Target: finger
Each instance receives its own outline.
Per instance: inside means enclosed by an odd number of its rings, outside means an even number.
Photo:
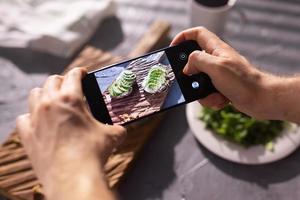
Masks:
[[[178,34],[173,40],[171,44],[172,46],[180,43],[187,40],[194,40],[198,42],[199,46],[210,54],[213,54],[214,51],[218,49],[224,49],[231,48],[217,36],[213,33],[207,30],[206,28],[202,27],[196,27],[194,28],[188,29]]]
[[[43,91],[41,88],[35,87],[37,88],[32,89],[30,92],[28,99],[29,109],[29,110],[31,114],[33,112],[36,105],[38,105],[38,102],[41,100]]]
[[[210,108],[216,111],[223,109],[224,107],[228,105],[228,103],[223,103],[225,104],[222,104],[215,106],[212,107]]]
[[[217,66],[217,62],[220,58],[210,55],[203,51],[193,51],[189,56],[188,62],[184,68],[183,71],[186,75],[190,75],[197,74],[201,72],[207,73],[212,78],[214,77],[215,69]]]
[[[16,130],[17,132],[20,136],[22,141],[26,142],[30,137],[31,131],[31,127],[30,114],[24,114],[19,116],[16,121]]]
[[[61,90],[62,92],[70,94],[83,95],[82,90],[82,86],[81,81],[85,74],[86,74],[86,70],[83,68],[75,68],[73,69],[67,73],[63,79],[61,87]]]
[[[45,94],[46,92],[51,95],[52,94],[57,92],[60,88],[62,83],[63,77],[58,75],[52,75],[51,77],[50,75],[46,81],[45,80],[44,87],[43,87]]]
[[[205,107],[209,107],[215,110],[217,110],[221,109],[229,103],[229,100],[223,95],[219,93],[213,93],[206,97],[206,98],[198,100],[201,105]]]
[[[115,146],[117,146],[121,144],[124,140],[126,136],[127,132],[125,128],[119,125],[105,125],[108,126],[110,130],[109,131],[109,135],[112,139]]]

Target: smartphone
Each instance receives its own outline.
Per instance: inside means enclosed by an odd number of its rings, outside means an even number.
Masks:
[[[88,73],[83,80],[83,91],[92,113],[96,119],[103,123],[124,125],[176,106],[194,101],[205,97],[212,93],[217,92],[208,75],[204,73],[188,76],[183,73],[183,69],[188,60],[189,54],[196,50],[201,50],[196,41],[186,41],[176,46],[173,46],[158,50],[136,58],[102,68]]]

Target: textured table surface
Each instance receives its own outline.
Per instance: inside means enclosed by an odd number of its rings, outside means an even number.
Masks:
[[[143,199],[155,200],[159,199],[172,200],[200,200],[204,199],[215,200],[263,200],[300,199],[300,150],[297,151],[287,158],[276,163],[260,166],[246,166],[235,164],[221,159],[209,152],[196,142],[187,124],[185,113],[185,107],[181,106],[168,112],[163,122],[144,149],[130,172],[119,189],[120,199],[128,200]],[[260,68],[278,74],[292,74],[300,71],[300,0],[238,0],[237,6],[230,15],[227,25],[227,30],[223,38]],[[106,20],[89,43],[97,47],[112,51],[117,54],[126,55],[155,18],[162,18],[172,23],[172,37],[178,32],[188,27],[188,21],[187,2],[183,0],[153,0],[149,1],[139,0],[116,0],[119,7],[117,17]],[[19,114],[26,111],[26,92],[31,88],[42,83],[46,74],[61,72],[71,60],[50,56],[46,54],[16,49],[6,49],[0,48],[0,56],[8,60],[0,59],[1,68],[0,73],[1,80],[5,80],[0,85],[0,122],[1,140],[7,136],[3,133],[7,133],[14,127],[14,118]],[[9,78],[10,74],[14,74],[14,78]]]

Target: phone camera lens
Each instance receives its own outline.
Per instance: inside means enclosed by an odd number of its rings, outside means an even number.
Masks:
[[[187,54],[183,52],[182,51],[179,55],[180,60],[185,61],[187,58]]]
[[[193,81],[192,84],[192,88],[194,89],[198,89],[200,85],[199,84],[197,81]]]

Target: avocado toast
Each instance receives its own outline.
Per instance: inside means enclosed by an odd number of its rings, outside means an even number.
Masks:
[[[133,86],[135,82],[136,76],[132,71],[128,70],[123,70],[117,78],[108,89],[109,95],[110,93],[111,98],[121,98],[130,95],[133,89]]]
[[[154,65],[149,71],[147,75],[143,81],[142,84],[143,89],[148,93],[153,94],[163,91],[166,88],[167,84],[167,72],[165,68],[161,63]]]

